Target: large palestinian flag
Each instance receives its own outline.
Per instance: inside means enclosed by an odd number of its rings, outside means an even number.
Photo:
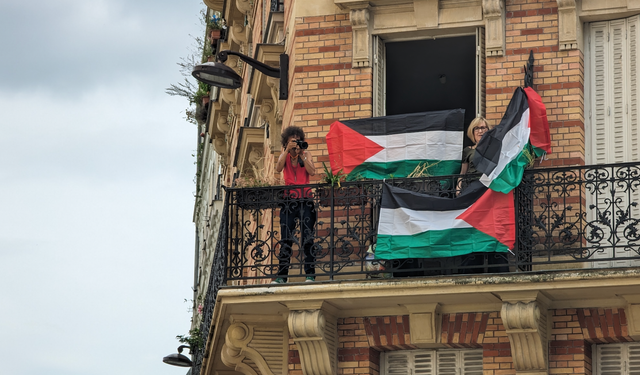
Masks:
[[[524,169],[533,159],[551,151],[550,142],[549,126],[546,114],[546,109],[539,95],[531,88],[517,88],[499,125],[486,133],[477,145],[473,161],[478,171],[483,173],[480,181],[493,190],[506,193],[518,186],[522,179]]]
[[[513,248],[515,241],[515,218],[513,193],[505,194],[488,189],[478,181],[474,181],[457,198],[442,198],[414,192],[383,183],[383,191],[375,257],[379,259],[431,258],[458,256],[475,252],[505,252]]]
[[[428,173],[433,176],[456,174],[460,171],[463,142],[464,109],[438,111],[334,122],[331,126],[326,138],[332,171],[336,173],[341,170],[349,180],[360,178],[382,179],[407,177],[419,165],[429,165]]]

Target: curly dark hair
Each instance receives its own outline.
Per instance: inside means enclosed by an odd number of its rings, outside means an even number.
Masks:
[[[304,141],[305,137],[304,131],[299,127],[297,126],[288,126],[282,133],[281,137],[281,141],[283,148],[286,148],[288,141],[291,136],[298,136],[301,141]]]

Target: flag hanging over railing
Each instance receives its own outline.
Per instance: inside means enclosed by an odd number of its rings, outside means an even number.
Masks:
[[[428,258],[450,257],[479,252],[505,252],[513,248],[515,241],[515,216],[513,190],[521,182],[525,167],[537,157],[550,152],[550,136],[545,107],[539,95],[531,88],[517,88],[499,125],[485,134],[477,146],[473,162],[483,175],[480,180],[472,183],[456,198],[436,197],[410,191],[384,184],[375,257],[379,259]]]
[[[335,121],[331,126],[326,138],[332,171],[336,173],[341,170],[347,177],[347,181],[362,178],[378,179],[407,177],[418,165],[427,167],[428,174],[434,176],[456,174],[460,171],[463,142],[464,109],[438,111],[343,121]]]
[[[541,98],[533,89],[529,88],[517,88],[514,93],[500,124],[485,134],[477,145],[473,161],[477,170],[483,174],[480,180],[484,185],[496,191],[506,193],[518,186],[522,179],[524,168],[532,162],[535,158],[551,152],[549,126],[546,114],[546,110]]]
[[[384,183],[375,255],[376,259],[433,258],[458,256],[476,252],[506,252],[515,245],[515,221],[513,193],[505,194],[488,189],[477,180],[468,186],[461,195],[455,198],[444,198],[410,191]]]

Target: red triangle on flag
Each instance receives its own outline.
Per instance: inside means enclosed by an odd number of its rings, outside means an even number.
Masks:
[[[355,131],[346,125],[338,121],[331,124],[330,129],[326,136],[328,151],[331,156],[330,163],[333,172],[336,173],[341,170],[345,174],[349,174],[355,168],[360,165],[369,158],[385,148],[361,134]]]
[[[483,195],[466,210],[456,218],[461,219],[480,231],[495,238],[510,249],[513,249],[515,244],[515,214],[513,190],[506,194],[488,189]]]

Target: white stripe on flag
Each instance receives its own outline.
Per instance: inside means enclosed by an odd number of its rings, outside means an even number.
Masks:
[[[523,112],[523,113],[519,123],[506,133],[504,138],[502,141],[502,146],[500,152],[500,157],[497,165],[488,176],[483,174],[480,180],[487,188],[495,178],[500,175],[507,165],[519,156],[528,142],[529,142],[530,131],[529,122],[529,108]]]
[[[400,134],[376,136],[368,136],[367,138],[385,148],[365,161],[366,162],[376,163],[393,162],[407,160],[453,160],[457,161],[461,160],[463,140],[463,132],[457,131],[425,131]]]
[[[390,208],[381,208],[378,235],[414,235],[428,231],[439,230],[446,230],[456,228],[473,228],[463,220],[455,219],[467,209],[447,211],[417,211],[406,208],[388,209]]]

